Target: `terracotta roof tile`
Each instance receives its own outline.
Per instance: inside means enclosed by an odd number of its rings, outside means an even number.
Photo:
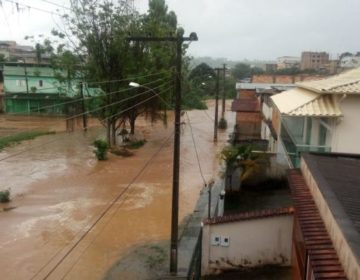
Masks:
[[[294,201],[295,215],[301,229],[306,250],[310,260],[310,264],[316,280],[347,279],[345,274],[324,224],[310,192],[302,175],[300,170],[293,169],[289,171],[288,178],[292,192],[292,196]]]

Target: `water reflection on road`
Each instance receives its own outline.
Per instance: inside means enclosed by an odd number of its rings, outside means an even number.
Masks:
[[[1,188],[10,187],[14,199],[8,207],[16,207],[10,211],[0,211],[0,255],[0,269],[2,279],[41,279],[50,274],[49,279],[100,279],[113,264],[131,248],[140,244],[169,238],[171,201],[173,129],[171,124],[165,129],[160,123],[152,125],[140,120],[138,129],[145,134],[148,142],[131,157],[125,158],[110,155],[108,161],[98,162],[94,159],[91,144],[94,139],[105,132],[101,126],[91,128],[86,134],[80,131],[70,134],[66,133],[44,136],[8,149],[0,153],[0,157],[7,156],[36,145],[41,146],[4,161],[0,161]],[[203,181],[200,175],[187,118],[184,116],[181,143],[181,176],[179,221],[192,211],[203,185]],[[217,175],[218,169],[217,153],[227,138],[227,132],[220,132],[218,144],[213,143],[213,124],[205,111],[189,111],[189,116],[191,121],[204,175],[207,181]],[[228,127],[233,127],[234,116],[231,112],[227,112]],[[212,106],[208,111],[209,115],[213,114]],[[144,170],[139,176],[139,171],[147,164]],[[169,141],[164,143],[164,139],[170,136]],[[49,146],[44,144],[55,139]]]

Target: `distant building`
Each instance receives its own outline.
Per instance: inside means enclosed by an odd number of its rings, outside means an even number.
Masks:
[[[340,60],[339,67],[343,69],[348,69],[360,67],[360,56],[348,56],[344,57]]]
[[[71,99],[79,97],[79,80],[75,78],[61,83],[57,77],[60,75],[65,76],[62,70],[56,70],[47,65],[42,65],[23,63],[6,63],[3,67],[3,96],[0,92],[0,103],[3,99],[5,113],[20,114],[27,114],[31,113],[38,114],[69,114],[68,110],[81,110],[78,108],[69,108],[72,106],[79,107],[79,103],[68,103]],[[95,96],[103,93],[99,88],[88,88],[84,85],[84,96]],[[94,105],[87,102],[90,107]],[[64,104],[66,104],[73,104],[70,106]]]
[[[38,61],[38,58],[35,49],[31,46],[22,45],[18,45],[15,41],[0,41],[0,54],[2,54],[7,61],[21,62],[26,63],[48,63],[50,59],[50,55],[48,54],[42,54],[41,57],[41,61]]]
[[[284,69],[299,68],[300,63],[300,59],[299,57],[289,56],[283,56],[278,58],[277,59],[277,69]]]
[[[329,59],[329,54],[325,52],[302,52],[301,57],[301,62],[300,66],[301,70],[315,70],[317,71],[322,70],[326,70],[328,69]]]
[[[274,63],[270,63],[265,65],[265,70],[267,73],[271,73],[276,72],[277,68],[277,64]]]

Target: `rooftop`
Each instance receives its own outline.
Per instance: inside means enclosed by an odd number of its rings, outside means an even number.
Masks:
[[[338,117],[343,115],[335,99],[338,97],[326,94],[319,94],[305,89],[299,88],[295,88],[273,96],[271,98],[280,112],[282,114],[290,116],[306,116],[329,117]]]
[[[314,273],[315,279],[347,279],[335,249],[327,231],[311,193],[300,170],[294,169],[290,169],[288,175],[289,182],[292,190],[292,195],[294,202],[295,211],[297,219],[303,238],[304,245],[307,252],[305,258],[307,258]],[[306,259],[302,259],[302,261],[307,261]]]
[[[360,260],[360,177],[360,155],[339,154],[335,153],[329,154],[320,154],[312,153],[303,155],[304,161],[311,171],[314,178],[318,184],[319,188],[333,215],[336,219],[341,229],[351,248]]]
[[[292,88],[296,85],[292,84],[289,84],[273,83],[236,83],[236,88],[237,90],[244,89],[254,90],[259,89],[274,89],[272,88],[280,89],[284,90]]]
[[[297,83],[296,85],[301,88],[307,89],[316,93],[339,94],[360,94],[360,68],[356,68],[345,72],[325,79],[309,81]]]

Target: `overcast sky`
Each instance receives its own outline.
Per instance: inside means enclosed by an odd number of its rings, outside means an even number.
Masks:
[[[194,56],[224,57],[233,60],[251,59],[266,60],[273,60],[283,55],[299,56],[304,50],[329,52],[333,58],[345,51],[355,52],[360,50],[360,37],[357,30],[360,25],[360,0],[167,0],[168,7],[177,14],[179,23],[185,30],[186,34],[197,32],[200,41],[191,43],[189,53]],[[27,43],[23,39],[25,35],[49,34],[51,29],[61,22],[58,16],[26,8],[22,4],[40,8],[50,11],[55,11],[56,6],[48,4],[46,0],[2,0],[2,7],[0,7],[0,40],[15,40],[21,43]],[[134,0],[137,8],[142,12],[146,12],[148,0]],[[47,0],[61,5],[68,6],[68,0]],[[16,6],[12,1],[20,4],[24,9],[18,13]]]

